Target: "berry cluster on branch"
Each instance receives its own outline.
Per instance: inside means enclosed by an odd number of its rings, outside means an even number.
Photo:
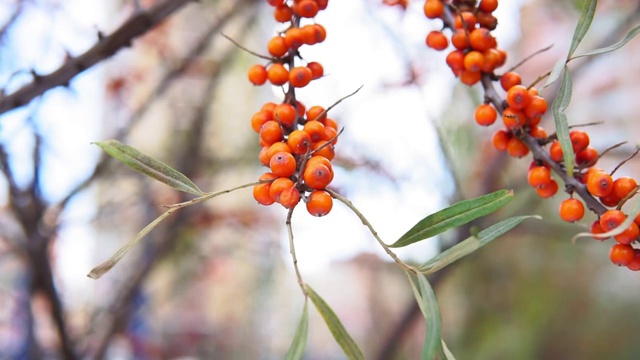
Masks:
[[[500,74],[495,73],[506,62],[507,52],[497,47],[497,41],[490,32],[496,28],[498,21],[493,15],[498,6],[498,0],[450,0],[426,0],[423,7],[426,18],[443,20],[443,31],[431,31],[426,38],[426,45],[438,51],[448,50],[451,44],[454,49],[447,54],[446,62],[454,74],[463,83],[470,86],[480,83],[484,89],[485,101],[475,109],[475,121],[482,126],[492,126],[500,117],[504,126],[495,132],[492,138],[493,146],[500,151],[505,151],[512,157],[520,158],[532,153],[533,159],[528,171],[528,181],[540,197],[547,198],[557,194],[559,187],[554,175],[563,180],[568,197],[559,206],[559,216],[566,222],[580,221],[585,216],[585,206],[599,217],[591,225],[592,236],[598,240],[605,240],[609,238],[597,235],[613,230],[629,216],[621,210],[623,205],[638,192],[639,187],[633,178],[622,176],[614,179],[613,174],[618,167],[609,173],[595,166],[602,154],[590,146],[590,137],[585,131],[573,129],[570,133],[571,144],[575,157],[572,172],[567,171],[562,148],[555,134],[549,134],[538,124],[548,108],[547,102],[533,85],[523,86],[521,76],[513,70]],[[640,236],[640,215],[625,230],[613,237],[616,242],[610,250],[610,259],[614,264],[627,267],[632,270],[640,270],[640,250],[632,246]],[[499,83],[505,94],[500,95],[493,84]]]
[[[269,205],[277,202],[289,209],[293,208],[303,199],[309,213],[315,216],[323,216],[330,212],[333,202],[332,197],[325,189],[333,179],[334,174],[331,161],[334,157],[334,149],[338,136],[338,126],[336,121],[327,116],[328,109],[318,105],[312,106],[308,109],[296,97],[295,89],[307,86],[311,81],[321,78],[324,72],[322,65],[317,62],[306,62],[299,51],[302,47],[324,42],[326,35],[325,28],[313,20],[318,12],[326,9],[328,0],[266,0],[274,9],[273,15],[276,21],[285,24],[286,28],[268,41],[267,50],[270,56],[259,56],[268,61],[268,65],[256,64],[248,70],[248,79],[254,86],[269,83],[274,86],[282,86],[285,95],[282,103],[267,102],[252,118],[250,123],[254,131],[259,134],[261,150],[259,156],[260,162],[271,170],[258,177],[261,183],[254,186],[253,196],[260,204]]]

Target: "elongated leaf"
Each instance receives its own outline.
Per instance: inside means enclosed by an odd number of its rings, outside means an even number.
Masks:
[[[301,359],[303,354],[306,347],[307,340],[308,334],[308,302],[306,297],[305,300],[302,315],[299,322],[293,339],[290,347],[286,355],[286,360],[296,360]]]
[[[455,358],[451,351],[449,349],[443,339],[442,341],[442,346],[444,354],[444,358],[447,360],[455,360]]]
[[[640,32],[640,24],[631,30],[625,36],[622,40],[612,45],[602,48],[597,49],[581,54],[571,57],[574,59],[587,56],[591,56],[605,53],[614,51],[622,47]]]
[[[402,247],[432,237],[450,229],[464,224],[493,212],[507,203],[513,198],[513,192],[509,190],[500,190],[495,192],[472,199],[459,202],[451,206],[430,215],[421,220],[394,243],[390,247]]]
[[[112,256],[106,261],[91,270],[87,276],[93,279],[98,279],[106,273],[118,263],[132,248],[154,228],[176,210],[175,208],[166,211],[140,231],[135,237],[123,246]]]
[[[348,359],[364,359],[363,354],[353,339],[347,331],[335,313],[330,307],[312,288],[305,284],[305,288],[314,305],[323,318],[334,338],[344,352]]]
[[[531,218],[541,219],[542,218],[533,214],[528,216],[519,216],[506,219],[499,222],[479,232],[474,236],[470,237],[441,253],[431,259],[417,268],[426,275],[433,273],[445,267],[463,257],[471,253],[492,241],[521,223],[525,220]]]
[[[409,274],[409,277],[413,292],[420,309],[425,319],[426,327],[425,341],[421,358],[425,360],[431,360],[435,358],[436,354],[443,354],[441,335],[442,325],[440,310],[434,292],[426,278],[422,273],[416,274],[418,285],[417,289]]]
[[[572,177],[574,168],[574,159],[575,157],[571,140],[569,134],[568,121],[564,111],[567,107],[571,99],[572,91],[572,80],[571,75],[567,68],[565,67],[560,88],[556,97],[552,105],[552,109],[554,117],[557,137],[562,147],[565,167],[568,175]]]
[[[571,57],[583,39],[590,27],[594,17],[597,3],[597,0],[585,0],[578,23],[574,32],[567,59]]]
[[[135,170],[172,187],[177,190],[197,195],[201,195],[205,193],[197,187],[188,177],[162,162],[142,153],[133,147],[124,144],[116,140],[108,140],[93,143],[103,149],[106,153]]]
[[[550,74],[545,83],[540,90],[541,91],[542,91],[555,82],[560,76],[563,72],[564,71],[567,60],[563,58],[564,59],[559,59],[554,65]]]

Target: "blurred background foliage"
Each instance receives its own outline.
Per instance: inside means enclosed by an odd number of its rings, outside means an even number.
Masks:
[[[283,209],[259,207],[245,189],[184,210],[170,218],[109,274],[96,282],[84,277],[90,268],[104,260],[162,211],[161,205],[189,199],[102,156],[91,141],[116,137],[188,174],[203,190],[218,190],[253,181],[262,171],[257,163],[258,142],[248,123],[251,116],[265,101],[276,101],[279,89],[253,88],[246,80],[246,69],[258,59],[234,47],[221,33],[258,52],[278,29],[264,1],[214,1],[191,3],[113,57],[77,77],[68,88],[53,90],[28,106],[0,116],[0,142],[3,176],[0,186],[0,358],[213,359],[280,359],[288,348],[303,303],[288,258]],[[516,199],[507,207],[473,225],[483,228],[511,215],[540,214],[545,219],[528,221],[481,250],[431,277],[442,309],[444,340],[459,359],[635,359],[640,349],[633,335],[640,330],[639,275],[609,264],[607,244],[583,238],[572,244],[571,237],[591,223],[593,215],[578,224],[561,223],[556,211],[563,194],[541,201],[525,182],[529,159],[509,159],[493,150],[489,141],[495,128],[479,128],[473,121],[473,108],[483,100],[480,89],[457,85],[440,54],[424,47],[424,34],[440,25],[426,21],[416,0],[405,12],[373,0],[344,1],[334,1],[317,20],[328,29],[328,41],[307,51],[310,57],[323,63],[328,76],[299,91],[306,105],[329,104],[363,84],[361,93],[337,106],[334,116],[346,127],[337,149],[335,188],[355,201],[389,243],[417,220],[449,203],[503,188],[515,189]],[[296,213],[293,218],[303,277],[333,307],[369,359],[416,359],[421,351],[424,327],[403,274],[379,251],[355,216],[336,208],[329,216],[319,219]],[[83,2],[8,0],[0,3],[0,82],[8,93],[32,80],[29,69],[46,74],[64,62],[65,50],[76,56],[97,41],[96,30],[109,34],[136,11],[136,4],[147,10],[157,1]],[[598,151],[623,140],[630,143],[609,153],[599,166],[609,170],[631,153],[638,141],[638,40],[616,52],[572,63],[575,78],[573,100],[567,112],[571,124],[605,122],[588,130]],[[566,51],[582,2],[528,1],[501,2],[497,42],[510,53],[506,69],[540,48],[555,45],[518,69],[527,84],[548,70]],[[623,36],[640,14],[637,1],[599,1],[597,16],[583,47],[612,43]],[[306,359],[336,359],[344,357],[319,316],[312,311]],[[415,261],[426,261],[439,247],[432,244],[403,255]],[[442,247],[468,236],[468,227],[441,236]],[[619,170],[619,174],[638,175],[638,163],[635,159]],[[541,124],[552,133],[553,119],[548,114]],[[552,86],[542,94],[551,101],[555,90]],[[36,280],[50,278],[53,288]]]

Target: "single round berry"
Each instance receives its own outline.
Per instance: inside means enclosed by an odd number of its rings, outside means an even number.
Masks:
[[[478,124],[483,126],[487,126],[491,125],[496,121],[497,117],[497,112],[494,107],[489,104],[481,104],[476,108],[475,113],[475,119]]]
[[[323,189],[330,183],[333,178],[333,173],[328,167],[323,164],[319,163],[306,164],[307,165],[303,173],[303,179],[306,185],[313,189]]]
[[[512,136],[510,132],[503,130],[499,130],[493,135],[492,139],[492,143],[495,149],[499,150],[500,151],[506,151],[508,147],[508,143]]]
[[[449,45],[447,37],[443,33],[439,31],[431,31],[426,38],[426,43],[429,47],[440,51],[446,49]]]
[[[611,261],[616,265],[621,266],[625,266],[631,262],[634,258],[635,254],[634,250],[632,246],[627,244],[614,244],[610,250],[609,256]]]
[[[610,231],[616,228],[626,219],[626,215],[622,211],[613,209],[612,210],[608,210],[601,215],[599,221],[601,228],[606,232]]]
[[[631,192],[635,190],[637,186],[637,182],[631,177],[624,176],[615,180],[613,184],[613,191],[618,198],[623,199],[628,196]]]
[[[466,85],[471,86],[477,83],[481,80],[482,75],[480,71],[470,71],[466,69],[463,69],[460,74],[460,80],[462,83]]]
[[[444,6],[441,0],[426,0],[423,8],[425,16],[430,19],[434,19],[439,18],[443,15],[444,11]]]
[[[302,130],[294,130],[288,135],[287,143],[291,149],[292,153],[298,155],[302,155],[309,151],[312,141],[311,136],[306,131]]]
[[[569,222],[574,222],[580,220],[584,216],[585,210],[583,203],[579,200],[574,198],[570,198],[563,201],[560,205],[559,210],[559,214],[562,220]]]
[[[317,190],[310,193],[307,200],[306,205],[308,211],[311,215],[319,217],[327,215],[331,211],[333,203],[332,197],[325,191],[321,190]]]
[[[291,187],[284,190],[280,193],[279,199],[279,203],[285,207],[285,208],[290,209],[294,208],[300,201],[301,197],[299,190],[295,187]]]
[[[607,237],[601,236],[597,236],[605,232],[602,228],[600,224],[599,220],[595,220],[591,225],[590,230],[592,237],[596,240],[602,241],[607,239]]]
[[[284,177],[280,177],[272,181],[269,191],[270,196],[274,202],[280,202],[280,194],[287,189],[294,187],[293,181],[288,178]]]
[[[267,71],[265,67],[263,65],[259,64],[255,64],[249,68],[248,73],[247,75],[250,82],[255,85],[263,85],[267,80]]]
[[[591,194],[595,196],[602,197],[609,195],[613,190],[613,180],[611,176],[607,172],[601,171],[589,175],[587,182],[587,189]]]
[[[572,130],[569,135],[574,153],[578,153],[582,151],[588,147],[590,142],[589,136],[586,132],[579,130]]]
[[[276,36],[271,38],[267,44],[267,49],[270,54],[275,57],[281,57],[285,55],[288,51],[288,47],[285,42],[284,38],[280,36]]]
[[[554,196],[557,192],[559,188],[558,184],[554,179],[550,179],[552,180],[546,185],[542,187],[536,189],[537,194],[542,198],[548,198]]]
[[[539,188],[543,188],[549,185],[551,181],[551,175],[550,171],[547,167],[543,166],[535,166],[530,169],[528,173],[528,181],[531,186],[537,189]]]
[[[294,67],[289,73],[289,83],[294,87],[299,88],[304,87],[309,84],[313,77],[312,70],[305,66],[303,67]]]
[[[311,71],[313,80],[317,79],[323,76],[324,74],[324,69],[322,65],[320,63],[316,62],[308,62],[307,66]]]
[[[264,144],[265,146],[269,146],[274,143],[280,141],[283,137],[281,126],[275,120],[266,121],[262,126],[260,130],[260,139]]]
[[[513,109],[520,110],[524,110],[531,100],[531,97],[526,87],[519,85],[513,85],[507,92],[506,100],[509,107]]]
[[[294,174],[297,166],[296,160],[291,153],[283,152],[277,152],[270,160],[269,165],[272,173],[279,177],[288,177]]]
[[[268,79],[270,83],[276,86],[280,86],[286,84],[289,79],[289,73],[287,69],[282,64],[276,63],[270,66],[267,71]]]
[[[614,236],[614,238],[618,243],[625,244],[630,244],[638,239],[640,235],[640,229],[636,223],[632,222],[624,231],[619,234]]]
[[[518,73],[514,72],[508,72],[504,74],[503,74],[500,79],[500,83],[502,87],[505,91],[507,91],[512,87],[518,85],[520,85],[522,82],[521,76]]]

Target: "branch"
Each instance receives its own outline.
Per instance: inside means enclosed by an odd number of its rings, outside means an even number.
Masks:
[[[71,57],[57,70],[47,75],[35,75],[31,83],[25,85],[9,95],[0,95],[0,115],[27,104],[35,98],[49,90],[59,86],[68,86],[71,79],[80,73],[101,61],[112,56],[122,48],[130,46],[133,39],[145,33],[183,6],[194,0],[166,0],[145,11],[139,12],[134,15],[110,35],[100,38],[96,44],[84,53],[76,57]]]

